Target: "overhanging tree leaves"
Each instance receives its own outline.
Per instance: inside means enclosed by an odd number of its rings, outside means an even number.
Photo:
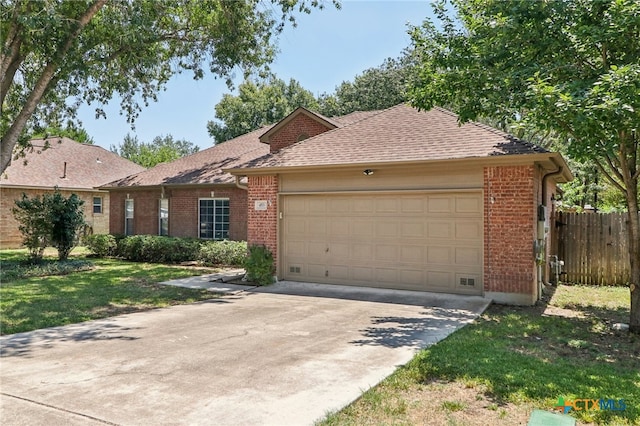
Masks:
[[[176,72],[190,69],[198,79],[204,75],[206,63],[212,74],[230,79],[236,66],[246,73],[263,67],[273,59],[275,38],[289,20],[295,23],[294,12],[323,6],[316,0],[227,1],[223,0],[65,0],[7,0],[0,3],[0,33],[3,37],[0,53],[0,132],[2,136],[0,150],[0,173],[6,169],[16,145],[24,147],[29,143],[27,134],[47,127],[48,123],[73,117],[82,102],[105,104],[116,94],[122,99],[121,108],[130,122],[134,121],[142,106],[156,98],[156,94]],[[105,115],[99,107],[95,114]]]
[[[639,131],[640,127],[640,3],[634,0],[505,1],[501,0],[455,0],[451,5],[441,2],[433,7],[439,20],[439,27],[428,21],[412,31],[413,44],[420,56],[419,76],[410,92],[411,100],[415,106],[428,109],[436,105],[445,105],[457,112],[462,122],[483,117],[490,117],[508,125],[528,125],[543,131],[552,131],[564,140],[569,154],[578,160],[589,161],[597,167],[610,182],[624,194],[629,216],[629,242],[631,262],[631,305],[630,326],[631,332],[640,333],[640,225],[638,215],[638,181],[640,173]],[[455,19],[448,14],[451,10],[458,11]]]

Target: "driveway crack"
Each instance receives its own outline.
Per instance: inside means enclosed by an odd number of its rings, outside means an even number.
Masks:
[[[70,414],[84,418],[89,419],[102,424],[115,426],[119,426],[118,424],[101,419],[85,414],[77,412],[41,402],[26,398],[15,395],[9,394],[4,392],[0,392],[1,395],[30,403],[41,406],[46,407],[58,411]]]

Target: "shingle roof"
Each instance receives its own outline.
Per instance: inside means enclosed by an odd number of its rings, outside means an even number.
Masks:
[[[61,188],[90,189],[100,186],[108,182],[139,172],[144,168],[99,146],[82,144],[68,138],[48,137],[49,148],[44,149],[46,141],[42,139],[32,140],[31,143],[34,149],[25,151],[26,157],[12,160],[10,164],[0,178],[0,186],[20,186],[53,188],[55,185]]]
[[[291,167],[408,161],[458,159],[521,154],[546,153],[545,149],[521,140],[488,126],[473,122],[458,126],[457,115],[441,108],[435,108],[429,111],[419,111],[406,105],[402,104],[385,110],[357,114],[363,114],[359,120],[285,148],[274,154],[265,156],[243,165],[244,168]]]
[[[152,168],[105,185],[105,187],[122,187],[190,184],[234,184],[235,178],[231,175],[223,171],[223,169],[233,168],[256,158],[263,156],[269,152],[269,146],[259,141],[259,136],[273,126],[266,126],[254,131],[174,161],[160,164]]]

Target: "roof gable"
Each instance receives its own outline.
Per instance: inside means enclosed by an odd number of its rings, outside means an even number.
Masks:
[[[264,143],[270,144],[273,138],[274,138],[295,120],[302,115],[307,117],[320,125],[326,129],[325,131],[337,128],[341,125],[337,122],[320,114],[311,111],[303,107],[298,107],[298,108],[274,125],[266,132],[260,136],[260,141]]]
[[[30,142],[34,148],[25,150],[25,158],[14,159],[2,175],[0,185],[5,186],[38,187],[52,188],[56,186],[60,188],[91,189],[102,185],[108,182],[142,171],[143,167],[97,145],[82,144],[65,137],[52,137],[45,139],[35,139]]]

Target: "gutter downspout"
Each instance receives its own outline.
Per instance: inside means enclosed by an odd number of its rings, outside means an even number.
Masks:
[[[244,185],[240,183],[240,176],[236,175],[235,178],[235,184],[237,187],[246,191],[249,189],[247,185]]]
[[[542,296],[543,286],[543,264],[546,260],[546,239],[537,239],[536,246],[538,250],[536,262],[537,266],[538,283],[537,300],[540,300]],[[546,207],[547,205],[547,182],[549,178],[560,176],[564,170],[562,166],[558,166],[552,158],[551,161],[557,166],[557,170],[545,174],[542,178],[542,205]]]

